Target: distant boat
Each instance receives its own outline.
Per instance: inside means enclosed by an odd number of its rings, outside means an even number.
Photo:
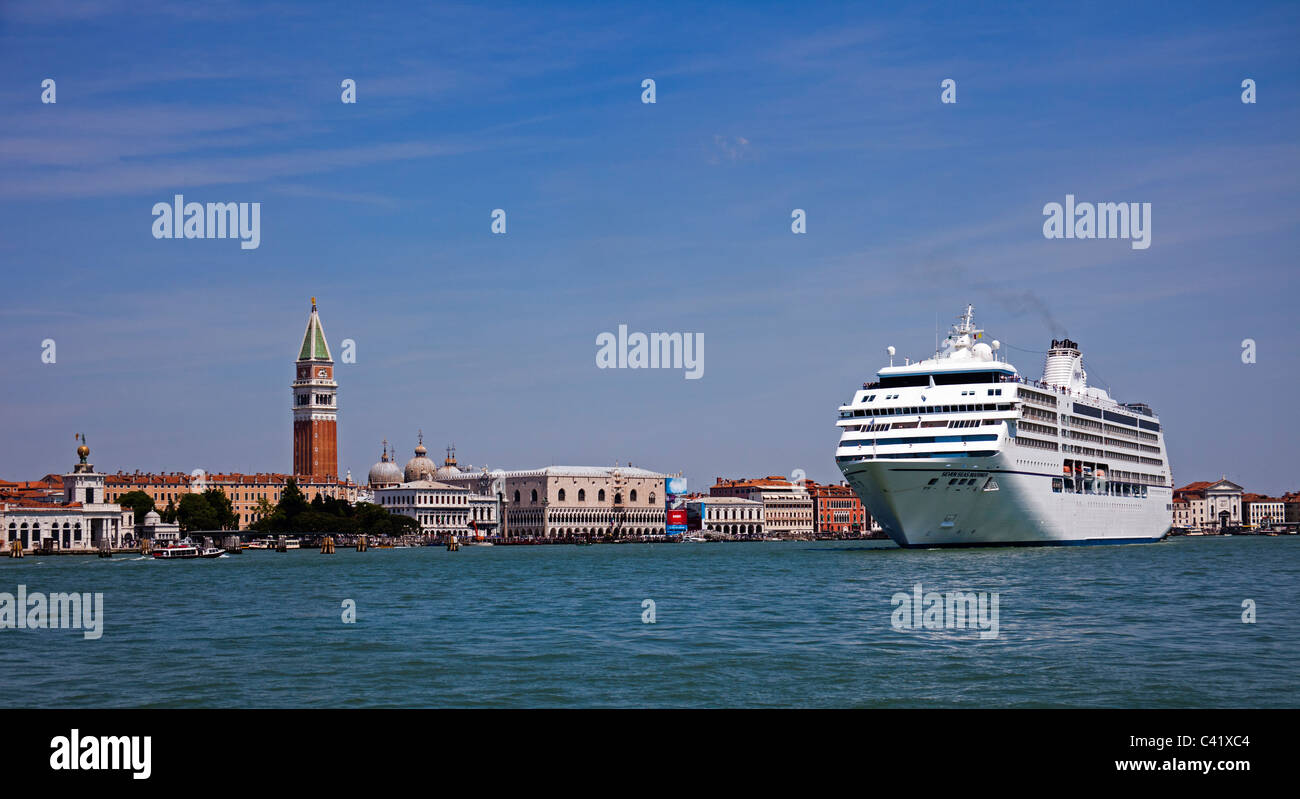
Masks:
[[[200,557],[200,551],[198,547],[188,544],[177,544],[153,552],[154,559],[188,559]]]
[[[199,552],[198,558],[218,558],[225,554],[225,550],[219,547],[211,546],[205,546]]]
[[[689,542],[696,543],[705,542],[708,540],[702,536],[696,535],[685,535],[682,539],[683,542]]]

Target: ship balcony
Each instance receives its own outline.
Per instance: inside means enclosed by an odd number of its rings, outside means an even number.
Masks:
[[[887,439],[890,443],[872,443],[881,439],[853,439],[840,441],[836,452],[837,458],[849,459],[866,457],[876,459],[896,459],[917,458],[921,459],[989,456],[1001,448],[1001,438],[999,434],[988,433],[957,436],[922,436],[913,441],[898,441],[892,438]]]

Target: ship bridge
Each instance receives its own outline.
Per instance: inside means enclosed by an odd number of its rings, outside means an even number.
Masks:
[[[973,306],[968,306],[932,358],[900,365],[893,363],[894,349],[888,347],[891,363],[877,372],[877,380],[864,385],[849,404],[840,408],[841,443],[836,458],[841,462],[863,459],[955,459],[994,456],[1008,429],[1007,422],[1017,418],[1015,383],[1019,376],[1014,366],[997,358],[1000,342],[985,340],[984,332],[973,324]]]

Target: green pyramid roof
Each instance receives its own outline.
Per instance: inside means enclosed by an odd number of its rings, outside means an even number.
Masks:
[[[317,310],[314,297],[311,312],[305,332],[298,360],[321,360],[332,361],[332,357],[328,348]]]

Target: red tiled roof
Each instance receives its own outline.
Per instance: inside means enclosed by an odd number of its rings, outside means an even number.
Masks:
[[[34,500],[24,499],[19,499],[15,501],[5,499],[0,502],[11,507],[41,510],[59,511],[61,510],[79,508],[83,507],[82,503],[78,502],[63,504],[56,504]]]
[[[213,473],[204,475],[201,479],[205,482],[216,484],[284,484],[292,477],[301,485],[318,485],[325,482],[331,485],[345,486],[349,484],[344,481],[316,481],[307,476],[298,476],[282,473],[256,473],[252,474],[234,473]],[[185,473],[149,473],[131,474],[120,472],[106,476],[106,484],[115,487],[138,485],[188,485],[196,479],[193,475]]]

